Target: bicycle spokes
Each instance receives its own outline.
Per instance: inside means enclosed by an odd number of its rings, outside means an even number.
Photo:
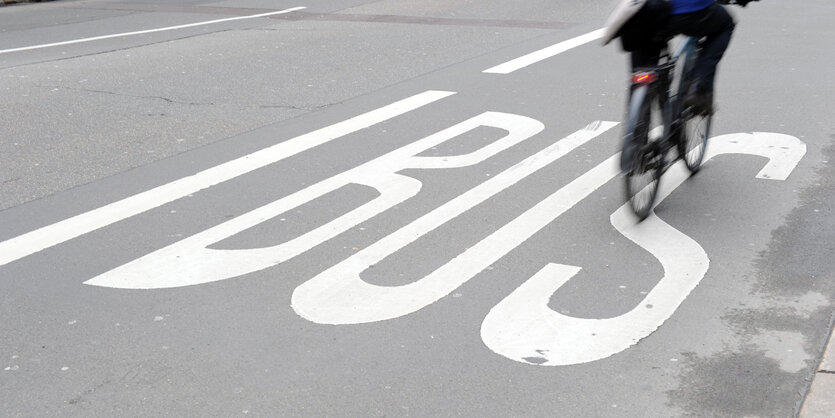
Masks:
[[[678,148],[679,154],[683,158],[688,169],[693,173],[697,172],[705,155],[712,117],[711,115],[692,115],[683,121]]]

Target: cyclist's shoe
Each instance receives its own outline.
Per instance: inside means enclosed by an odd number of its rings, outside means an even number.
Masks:
[[[702,83],[700,82],[695,82],[687,92],[684,98],[684,108],[692,108],[695,114],[712,115],[715,110],[713,104],[713,92]]]

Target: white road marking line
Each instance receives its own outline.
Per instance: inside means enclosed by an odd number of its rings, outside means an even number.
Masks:
[[[627,349],[659,328],[676,310],[707,273],[709,262],[708,256],[697,242],[663,221],[654,214],[637,226],[627,202],[610,216],[611,224],[623,235],[652,254],[662,264],[664,276],[639,304],[625,314],[612,318],[600,319],[571,317],[554,311],[548,307],[549,297],[579,271],[580,267],[549,263],[491,310],[483,322],[481,331],[482,339],[489,348],[500,355],[519,362],[549,366],[580,364],[605,358]],[[807,150],[805,144],[797,138],[786,135],[767,133],[725,135],[711,139],[705,160],[723,154],[747,154],[765,157],[770,160],[756,176],[763,179],[785,180],[794,169]],[[658,205],[690,176],[683,163],[678,163],[666,172],[659,191]],[[613,177],[617,172],[615,166],[618,154],[608,160],[612,167],[608,174]]]
[[[558,208],[550,208],[535,219],[522,222],[512,221],[491,236],[501,235],[502,239],[485,239],[457,256],[425,277],[406,285],[398,286],[380,286],[371,284],[361,279],[361,273],[414,241],[550,164],[617,125],[617,122],[597,122],[553,144],[430,212],[302,284],[293,291],[291,306],[301,316],[316,323],[335,324],[349,324],[375,322],[399,317],[412,313],[429,305],[448,294],[513,249],[545,225],[540,218],[548,218],[548,223],[560,213]],[[562,211],[567,210],[571,205],[566,203]],[[562,201],[556,205],[562,207]]]
[[[454,94],[454,92],[430,90],[306,134],[288,140],[264,149],[141,193],[7,240],[0,243],[0,266],[87,233],[138,214],[284,159],[319,145],[398,116]]]
[[[503,74],[508,74],[520,69],[549,58],[572,49],[601,38],[605,29],[599,29],[592,32],[567,40],[534,52],[493,67],[483,71],[484,73]]]
[[[225,18],[167,27],[144,30],[99,36],[45,44],[1,50],[0,54],[39,49],[82,43],[100,40],[138,35],[166,31],[188,28],[232,21],[265,17],[275,15],[285,14],[304,9],[307,7],[295,7],[283,10],[258,14]]]
[[[228,279],[280,264],[309,250],[418,194],[422,186],[422,182],[397,172],[407,169],[438,169],[462,167],[476,164],[541,132],[545,128],[541,122],[522,116],[493,112],[487,112],[409,144],[359,166],[338,174],[292,194],[113,269],[89,280],[85,284],[107,287],[138,289],[167,288],[200,284]],[[285,242],[268,247],[226,250],[207,248],[213,244],[303,205],[350,184],[375,188],[379,196],[329,222]],[[479,127],[486,127],[507,131],[507,135],[479,149],[465,155],[421,157],[417,155]]]

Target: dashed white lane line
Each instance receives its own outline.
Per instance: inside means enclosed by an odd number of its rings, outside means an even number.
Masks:
[[[605,29],[599,29],[594,31],[553,45],[493,67],[483,71],[484,73],[503,74],[508,74],[520,69],[580,46],[601,38]]]
[[[454,92],[430,90],[309,133],[296,137],[261,150],[138,194],[10,239],[0,243],[0,266],[130,217],[284,159],[301,152],[416,109],[454,94]]]
[[[252,15],[218,19],[193,23],[152,29],[90,37],[59,42],[0,50],[0,54],[47,48],[88,42],[107,39],[167,31],[220,23],[240,20],[257,18],[290,13],[299,10],[305,9],[305,7],[293,7],[281,11],[269,12]]]

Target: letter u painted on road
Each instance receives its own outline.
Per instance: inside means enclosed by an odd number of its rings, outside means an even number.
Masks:
[[[334,176],[288,196],[130,262],[91,279],[86,284],[108,287],[138,289],[168,288],[206,283],[232,278],[276,265],[295,257],[416,195],[422,189],[419,180],[396,173],[405,169],[438,169],[460,167],[476,164],[535,135],[544,129],[543,123],[527,117],[497,112],[486,112],[403,147],[355,168]],[[269,247],[249,249],[210,249],[209,246],[350,184],[364,185],[379,191],[378,197],[333,220],[284,243]],[[464,155],[423,157],[418,154],[470,131],[478,127],[491,127],[507,131],[506,135],[480,149]]]
[[[430,274],[410,284],[399,286],[378,286],[366,282],[359,276],[364,271],[415,240],[528,176],[617,125],[613,122],[597,122],[557,142],[497,175],[325,271],[300,286],[294,291],[291,304],[298,314],[316,323],[339,324],[364,323],[396,318],[416,311],[440,299],[506,254],[547,223],[538,222],[533,225],[511,225],[501,228],[506,232],[504,239],[496,240],[487,245],[480,243],[470,248]],[[555,219],[559,212],[545,215]],[[573,203],[561,209],[566,211]]]

